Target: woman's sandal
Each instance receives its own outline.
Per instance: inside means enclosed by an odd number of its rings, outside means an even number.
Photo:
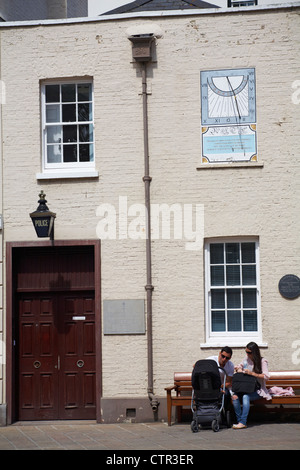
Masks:
[[[248,427],[242,423],[237,423],[239,424],[235,424],[231,427],[234,429],[244,429]]]

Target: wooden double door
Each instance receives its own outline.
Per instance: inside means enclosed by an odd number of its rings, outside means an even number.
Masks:
[[[22,293],[17,294],[18,310],[18,392],[19,420],[84,419],[96,419],[96,375],[95,334],[95,304],[94,291]]]

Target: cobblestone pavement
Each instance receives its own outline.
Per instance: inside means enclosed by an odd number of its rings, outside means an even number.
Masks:
[[[98,424],[93,421],[56,421],[40,423],[36,422],[18,423],[5,427],[0,427],[0,450],[102,450],[106,451],[115,450],[123,451],[146,450],[158,452],[172,451],[225,450],[300,450],[300,422],[283,422],[251,423],[246,429],[240,430],[221,428],[219,432],[214,432],[210,429],[201,430],[197,433],[192,433],[189,423],[174,424],[170,427],[165,423],[146,423]]]

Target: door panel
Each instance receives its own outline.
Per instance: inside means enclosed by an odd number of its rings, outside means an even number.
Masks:
[[[59,320],[60,318],[60,335],[62,336],[60,354],[60,381],[64,385],[60,387],[60,414],[66,419],[84,419],[92,419],[96,417],[95,376],[95,323],[94,300],[94,292],[71,295],[61,295]]]
[[[58,383],[57,364],[57,344],[54,333],[55,329],[54,322],[55,315],[54,311],[56,302],[54,297],[48,296],[23,294],[19,299],[19,385],[19,419],[23,420],[30,419],[56,419],[58,407],[57,392]]]
[[[66,419],[96,419],[95,330],[94,292],[75,292],[71,294],[56,293],[50,294],[19,294],[19,420]]]

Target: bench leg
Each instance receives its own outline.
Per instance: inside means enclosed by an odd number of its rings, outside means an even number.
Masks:
[[[168,422],[168,426],[171,426],[172,410],[171,391],[170,393],[168,390],[167,395],[167,412]]]

